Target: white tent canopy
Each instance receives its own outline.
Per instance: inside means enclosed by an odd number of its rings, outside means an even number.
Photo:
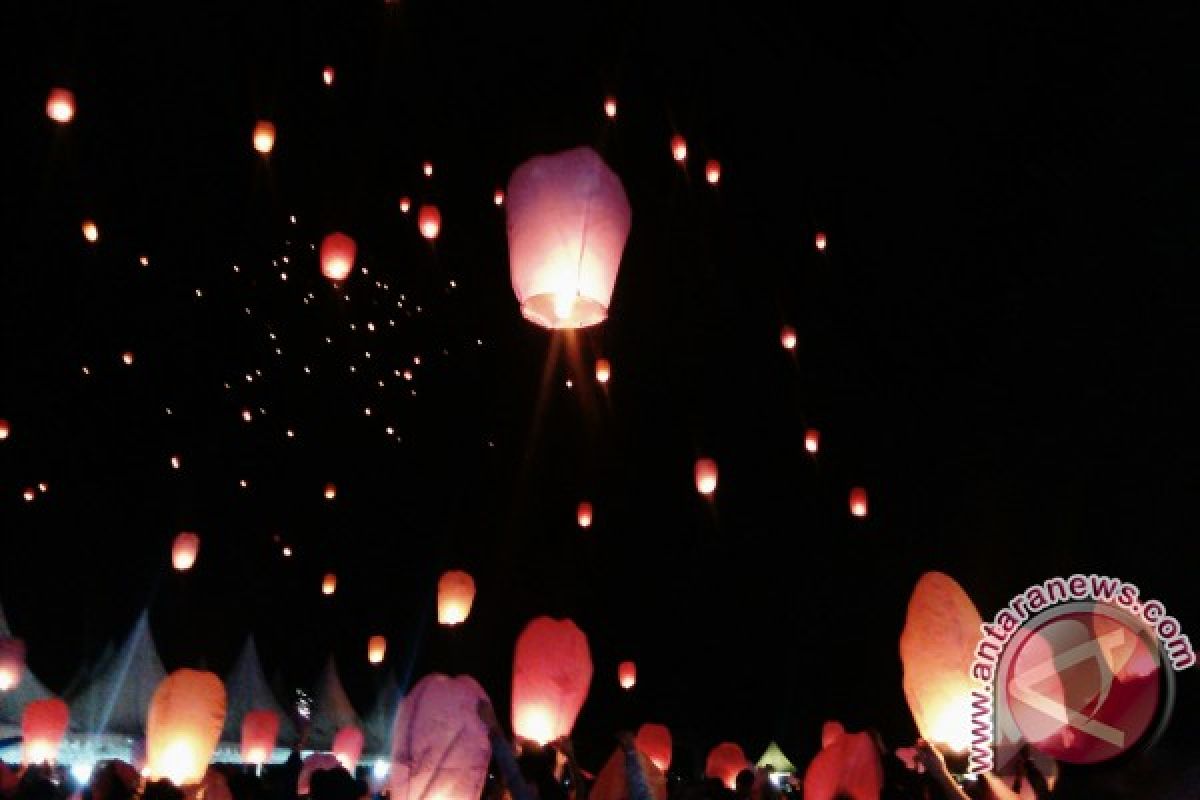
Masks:
[[[392,732],[395,717],[402,694],[393,672],[389,672],[378,694],[374,705],[364,720],[365,746],[365,753],[386,757],[390,757]]]
[[[318,685],[306,745],[307,749],[320,750],[328,750],[332,745],[332,740],[338,729],[351,725],[362,728],[362,724],[347,695],[340,679],[333,656],[328,661]]]
[[[13,727],[19,731],[23,709],[30,702],[55,696],[33,675],[27,665],[22,670],[19,684],[11,690],[0,693],[0,735],[7,735]],[[14,635],[10,629],[2,607],[0,607],[0,637],[10,637]]]
[[[128,638],[114,657],[106,664],[100,666],[95,676],[71,703],[71,731],[92,734],[116,734],[139,737],[143,735],[146,716],[154,692],[166,674],[156,649],[149,627],[147,612],[143,611]]]
[[[282,710],[265,677],[253,636],[249,636],[237,660],[226,679],[227,709],[222,738],[228,742],[240,742],[242,721],[248,711],[264,709],[276,712],[280,721],[278,744],[289,745],[296,741],[297,733],[289,715]]]

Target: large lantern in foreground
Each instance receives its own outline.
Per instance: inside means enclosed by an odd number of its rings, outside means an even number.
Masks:
[[[631,661],[622,661],[618,666],[618,682],[622,689],[629,690],[635,687],[637,680],[637,671],[635,662]]]
[[[332,752],[344,768],[353,774],[361,756],[365,740],[363,732],[355,726],[347,726],[338,730],[334,737],[332,745]]]
[[[735,789],[737,774],[751,766],[739,745],[726,742],[716,746],[709,752],[705,764],[705,776],[718,779],[730,790]]]
[[[472,606],[476,590],[474,580],[468,573],[456,570],[444,572],[438,582],[438,622],[443,625],[450,626],[458,625],[466,620]]]
[[[905,696],[920,734],[932,743],[955,752],[965,751],[971,743],[971,692],[976,686],[971,674],[974,651],[980,636],[981,618],[970,598],[952,578],[940,572],[926,572],[918,581],[909,602],[905,624],[899,643]]]
[[[61,124],[65,124],[71,121],[75,113],[75,99],[72,91],[62,88],[55,88],[49,93],[46,104],[46,113],[49,118]]]
[[[550,155],[537,156],[517,167],[509,181],[506,204],[511,284],[526,319],[550,329],[583,328],[605,320],[631,222],[631,208],[620,180],[592,148],[582,147]]]
[[[278,713],[268,709],[255,709],[247,712],[243,718],[241,734],[241,754],[243,762],[248,764],[261,765],[269,759],[275,747],[280,723]]]
[[[181,668],[165,678],[154,692],[146,722],[146,769],[150,778],[167,778],[179,787],[201,783],[220,737],[226,711],[226,693],[221,681],[214,673]]]
[[[357,249],[356,242],[351,237],[339,232],[329,233],[323,240],[320,249],[320,260],[321,272],[326,278],[335,283],[339,283],[345,280],[352,271]]]
[[[589,645],[583,632],[570,619],[558,620],[543,616],[532,620],[518,637],[514,656],[512,694],[512,721],[515,735],[542,745],[570,734],[571,730],[587,696],[593,671]]]
[[[8,637],[0,636],[0,692],[12,690],[19,684],[25,662],[25,644],[19,639]]]
[[[23,744],[22,751],[22,761],[26,764],[36,764],[51,763],[56,760],[60,744],[67,730],[69,715],[68,707],[63,700],[56,698],[49,698],[29,702],[23,711],[21,724]]]
[[[194,565],[197,559],[200,542],[199,536],[192,532],[181,532],[175,538],[172,548],[172,564],[176,570],[182,572],[190,570]]]
[[[401,703],[396,716],[392,739],[392,760],[389,777],[391,800],[477,800],[481,794],[491,753],[488,733],[476,710],[481,700],[488,703],[487,696],[475,680],[468,676],[449,677],[441,674],[430,674],[419,681]]]
[[[710,458],[700,458],[695,462],[694,471],[694,478],[697,491],[704,496],[711,496],[717,487],[718,473],[716,461]]]
[[[666,773],[670,766],[672,759],[672,739],[669,729],[664,725],[652,723],[645,723],[638,729],[635,739],[636,748],[650,759],[661,772]]]
[[[385,637],[381,635],[374,635],[369,638],[368,645],[368,662],[375,665],[381,664],[384,659],[387,645]]]

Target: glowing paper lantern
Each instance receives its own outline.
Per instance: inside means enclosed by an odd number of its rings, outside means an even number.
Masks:
[[[433,165],[431,161],[425,161],[422,166],[423,173],[427,179],[433,176]]]
[[[597,775],[593,786],[588,795],[591,800],[630,800],[634,796],[630,790],[626,765],[626,755],[622,749],[617,748]],[[667,800],[667,787],[665,775],[644,753],[638,752],[637,757],[651,796],[652,800]]]
[[[598,383],[605,384],[610,380],[611,374],[611,364],[607,358],[598,358],[595,365],[595,376]]]
[[[226,693],[221,680],[213,673],[182,668],[165,678],[154,692],[146,722],[146,767],[149,778],[166,778],[181,787],[200,783],[219,741],[226,711]]]
[[[475,680],[468,676],[449,677],[441,674],[430,674],[419,681],[399,705],[392,736],[392,758],[389,773],[390,797],[394,800],[477,800],[482,792],[491,754],[488,732],[479,717],[477,707],[481,701],[487,702],[487,696]]]
[[[815,235],[814,243],[817,251],[824,252],[827,246],[827,237],[824,231],[818,231]]]
[[[335,484],[331,482],[326,484],[323,492],[325,499],[332,500],[336,498],[337,493],[337,489]]]
[[[579,328],[597,324],[606,318],[631,220],[631,210],[621,182],[592,148],[583,147],[551,155],[537,156],[519,166],[510,177],[506,202],[511,281],[524,318],[549,329]]]
[[[71,121],[75,113],[75,99],[72,91],[62,88],[54,88],[49,93],[46,104],[46,113],[49,118],[61,124],[65,124]]]
[[[98,241],[99,235],[97,224],[92,219],[85,219],[82,223],[81,227],[82,233],[86,241],[93,244]]]
[[[669,729],[663,725],[652,723],[646,723],[641,726],[637,732],[635,742],[637,749],[646,755],[662,773],[667,773],[672,760],[672,739]]]
[[[585,500],[580,502],[577,508],[577,523],[580,528],[586,529],[590,527],[593,521],[593,508],[591,503]]]
[[[855,487],[851,489],[849,496],[849,502],[850,512],[854,517],[863,518],[868,515],[868,504],[867,493],[865,489],[860,487]]]
[[[436,239],[440,232],[441,220],[441,216],[440,212],[436,206],[431,204],[423,204],[419,210],[418,215],[418,226],[422,236],[430,240]]]
[[[327,235],[322,241],[320,249],[320,256],[321,272],[326,278],[335,283],[340,283],[348,277],[353,269],[357,248],[355,241],[351,237],[339,232],[335,232]]]
[[[493,197],[494,203],[497,207],[503,206],[505,198],[505,194],[502,188],[495,189]]]
[[[866,733],[849,734],[842,732],[831,740],[814,758],[805,773],[803,800],[879,800],[884,782],[883,770],[878,751],[870,735]]]
[[[604,111],[606,116],[610,119],[614,119],[617,114],[617,102],[616,98],[612,96],[605,97],[604,106]]]
[[[325,595],[332,595],[336,592],[337,579],[335,573],[326,573],[322,582],[322,593]]]
[[[332,86],[334,81],[335,73],[333,66],[325,66],[322,73],[323,81],[326,86]]]
[[[711,496],[717,487],[718,475],[717,463],[712,458],[700,458],[695,462],[694,471],[695,484],[698,492],[705,496]]]
[[[798,339],[796,330],[790,325],[785,325],[781,328],[780,335],[780,343],[785,350],[792,351],[796,348]]]
[[[743,770],[752,767],[741,748],[737,744],[725,742],[716,746],[708,754],[705,764],[705,776],[718,779],[730,790],[735,789],[737,775]]]
[[[805,431],[804,444],[805,450],[809,453],[815,455],[819,449],[820,434],[818,430],[814,428],[810,428]]]
[[[259,120],[256,124],[253,133],[253,145],[255,150],[261,154],[266,155],[272,151],[275,142],[276,132],[275,126],[272,122],[265,120]]]
[[[715,186],[719,183],[721,175],[721,169],[719,161],[711,159],[707,161],[705,169],[705,176],[708,183]]]
[[[680,135],[676,134],[671,138],[670,145],[673,159],[681,164],[687,160],[688,150],[686,140]]]
[[[122,354],[122,362],[127,366],[131,366],[134,362],[134,355],[131,351],[127,351]]]
[[[380,635],[373,635],[368,642],[368,661],[372,664],[380,664],[384,659],[386,651],[386,640],[384,636]]]
[[[515,735],[542,745],[569,734],[587,696],[593,672],[591,657],[586,635],[570,620],[557,620],[543,616],[532,620],[518,637],[514,657],[512,693],[512,719]]]
[[[190,570],[196,562],[200,543],[198,535],[192,532],[181,532],[175,538],[172,548],[172,564],[176,570],[182,572]]]
[[[623,661],[618,666],[618,679],[620,687],[626,690],[631,690],[636,685],[637,675],[636,664],[632,661]]]
[[[25,645],[20,639],[0,636],[0,692],[9,691],[17,687],[20,681],[25,661]]]
[[[940,572],[926,572],[918,581],[909,601],[905,625],[900,638],[900,655],[903,667],[903,685],[905,696],[917,727],[923,737],[932,743],[956,752],[966,751],[971,741],[971,692],[976,686],[971,674],[974,651],[980,637],[981,618],[970,598],[952,578]]]
[[[344,768],[353,774],[361,756],[365,740],[363,732],[355,726],[347,726],[338,730],[334,737],[331,750]]]
[[[438,624],[449,626],[457,625],[467,620],[474,598],[476,590],[474,580],[467,572],[452,570],[444,573],[440,578],[438,584]]]
[[[10,424],[6,419],[0,419],[0,441],[8,439],[11,431]]]
[[[275,747],[280,724],[279,715],[274,711],[267,709],[255,709],[247,712],[243,719],[241,731],[241,755],[244,763],[260,765],[268,761]]]
[[[409,213],[411,206],[411,199],[406,196],[402,196],[399,200],[399,208],[401,212],[405,214]]]
[[[26,764],[52,763],[56,760],[60,744],[66,732],[69,719],[69,709],[65,702],[57,698],[30,701],[23,710],[21,723],[22,735],[22,761]]]

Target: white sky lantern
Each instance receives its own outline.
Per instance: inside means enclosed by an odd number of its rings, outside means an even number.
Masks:
[[[75,112],[75,99],[72,91],[62,88],[55,88],[49,93],[46,104],[46,113],[49,118],[61,124],[66,124],[73,119]]]
[[[582,147],[558,153],[534,157],[517,167],[509,181],[506,206],[511,281],[523,315],[532,322],[550,329],[571,329],[591,326],[605,320],[631,223],[631,209],[621,181],[592,148]]]
[[[272,151],[275,141],[276,131],[273,123],[266,120],[259,120],[255,126],[253,134],[253,145],[255,150],[261,154],[266,155]]]

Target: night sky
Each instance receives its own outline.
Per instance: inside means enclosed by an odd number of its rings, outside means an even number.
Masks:
[[[12,428],[0,447],[0,605],[28,646],[31,669],[57,691],[146,607],[167,669],[200,664],[225,674],[247,633],[257,636],[267,671],[289,687],[310,684],[332,651],[361,713],[383,677],[364,658],[369,634],[389,636],[388,668],[408,682],[434,670],[475,674],[507,717],[512,644],[525,621],[539,614],[573,617],[589,635],[597,674],[576,730],[585,765],[598,767],[616,729],[656,720],[672,727],[684,767],[727,738],[756,758],[772,737],[800,765],[816,750],[823,719],[879,729],[896,745],[915,736],[901,690],[897,642],[911,585],[929,568],[953,574],[987,617],[1025,586],[1056,575],[1094,571],[1136,582],[1200,638],[1196,344],[1200,318],[1190,280],[1200,249],[1196,20],[1078,4],[942,11],[803,3],[790,10],[675,4],[399,3],[6,3],[0,292],[0,415]],[[530,155],[591,144],[625,182],[634,219],[607,322],[573,335],[553,334],[522,320],[509,281],[504,216],[492,193]],[[476,607],[461,630],[435,625],[435,578],[449,567],[470,570],[478,584]],[[1176,716],[1161,748],[1195,763],[1200,690],[1194,670],[1181,676]],[[339,291],[320,275],[314,246],[336,229],[358,240],[358,270]],[[170,569],[170,542],[180,529],[202,535],[198,566],[183,576]],[[75,91],[78,115],[65,127],[45,118],[46,93],[56,85]],[[691,465],[701,454],[718,460],[721,482],[712,503],[696,495]],[[418,235],[414,206],[434,201],[444,217],[436,243]],[[279,136],[269,158],[250,147],[258,118],[274,120]],[[639,663],[639,686],[622,693],[614,670],[623,658]],[[849,517],[849,487],[869,489],[870,517]],[[595,525],[581,532],[573,509],[585,497],[595,505]],[[606,392],[591,377],[598,355],[614,364]],[[688,140],[686,169],[670,158],[674,133]],[[822,431],[816,459],[802,445],[808,426]],[[720,186],[704,182],[707,158],[722,163]],[[779,346],[782,324],[799,332],[794,353]],[[334,598],[318,591],[327,570],[340,578]],[[94,246],[79,233],[85,217],[100,226]],[[42,480],[49,488],[29,504],[21,492]],[[607,93],[620,102],[615,121],[602,113]]]

